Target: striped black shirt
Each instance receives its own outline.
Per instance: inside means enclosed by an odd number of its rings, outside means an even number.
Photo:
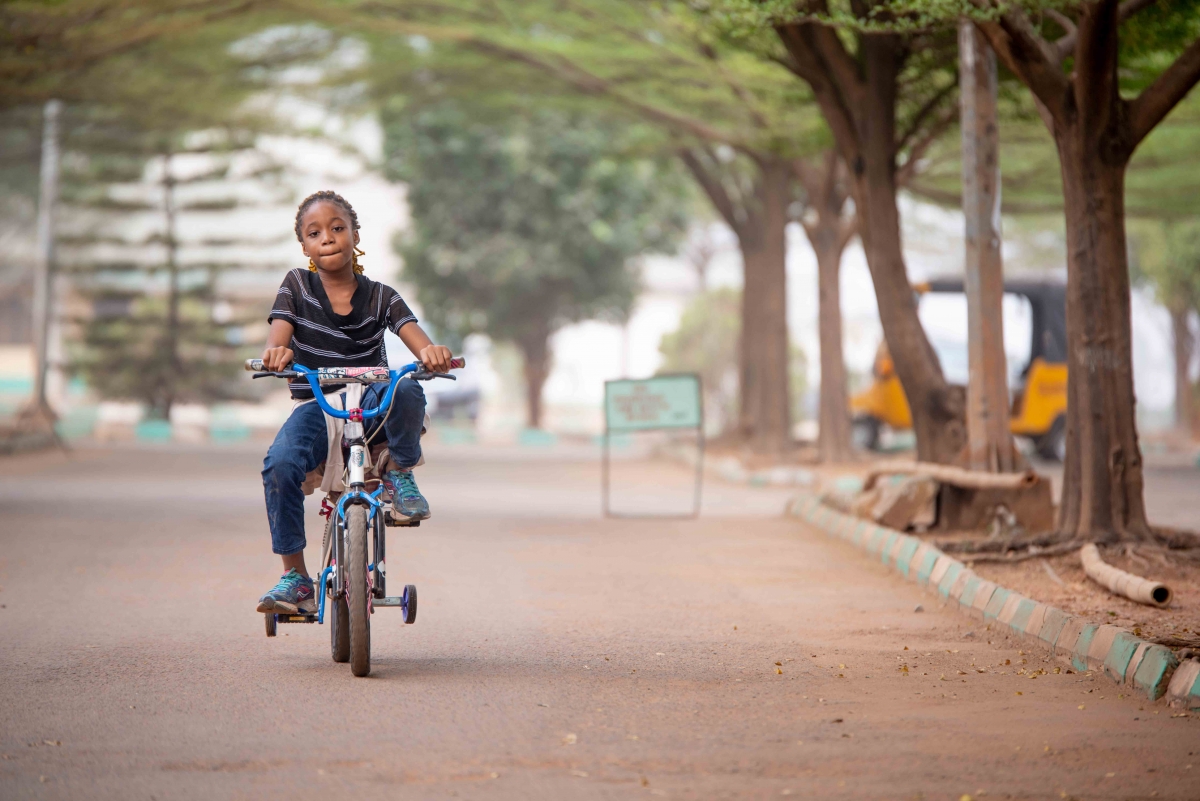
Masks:
[[[296,362],[310,368],[352,366],[378,366],[387,364],[383,335],[387,328],[397,334],[404,325],[417,319],[399,294],[392,288],[357,274],[357,287],[352,297],[350,314],[341,315],[334,312],[318,274],[298,267],[288,272],[280,288],[268,320],[283,319],[295,326],[291,346]],[[292,397],[299,399],[311,399],[312,391],[306,381],[293,381],[291,386]]]

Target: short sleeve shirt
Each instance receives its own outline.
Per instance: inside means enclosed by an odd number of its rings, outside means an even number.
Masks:
[[[403,326],[417,319],[400,295],[393,288],[357,274],[357,287],[352,297],[350,314],[342,315],[334,313],[318,273],[297,268],[286,274],[267,320],[284,319],[295,327],[290,345],[296,362],[308,368],[351,366],[386,366],[387,359],[384,341],[385,329],[398,333]],[[307,381],[291,382],[292,396],[297,399],[311,399],[312,393]]]

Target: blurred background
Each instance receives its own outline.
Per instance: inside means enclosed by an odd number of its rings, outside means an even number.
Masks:
[[[395,1],[365,5],[292,2],[279,5],[87,2],[5,5],[0,130],[0,409],[9,451],[27,434],[15,421],[39,391],[35,336],[46,308],[46,396],[63,439],[224,442],[271,437],[291,408],[283,387],[247,380],[239,362],[262,352],[268,310],[285,271],[306,264],[292,230],[297,202],[314,190],[335,189],[358,210],[367,275],[396,287],[436,338],[469,356],[461,380],[432,386],[430,410],[446,442],[491,441],[540,445],[563,439],[594,440],[601,432],[604,380],[694,370],[704,379],[708,434],[718,444],[738,440],[739,365],[744,356],[742,286],[764,208],[755,205],[775,162],[819,164],[833,143],[808,90],[778,63],[773,46],[697,6],[604,3],[420,4]],[[1194,427],[1178,387],[1195,383],[1200,227],[1195,197],[1200,100],[1193,96],[1154,132],[1132,160],[1127,192],[1133,289],[1134,368],[1140,429],[1151,449],[1180,440],[1162,435]],[[1005,275],[1064,282],[1066,253],[1056,155],[1029,97],[1000,81]],[[782,191],[790,439],[800,449],[818,439],[822,378],[818,316],[818,257],[812,243],[826,211],[799,169]],[[904,254],[912,282],[962,274],[964,220],[958,208],[959,134],[952,118],[925,137],[899,196]],[[850,229],[839,244],[842,353],[849,395],[871,387],[882,337],[875,293],[859,239]],[[966,301],[952,294],[925,296],[919,313],[949,381],[966,382]],[[1030,359],[1030,302],[1010,295],[1004,307],[1010,386]],[[410,360],[399,341],[389,336],[389,359]],[[876,448],[912,442],[895,429]],[[47,293],[39,296],[39,264],[48,268]],[[843,195],[836,213],[853,216],[853,203]],[[941,67],[945,87],[955,82],[952,62]]]

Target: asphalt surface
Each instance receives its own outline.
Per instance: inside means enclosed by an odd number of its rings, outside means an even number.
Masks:
[[[711,484],[699,521],[603,520],[595,453],[430,447],[430,463],[417,474],[436,516],[424,527],[389,538],[389,580],[420,587],[419,619],[405,627],[396,610],[380,609],[373,619],[373,673],[361,680],[330,660],[327,626],[290,625],[268,640],[254,602],[279,576],[269,545],[258,475],[262,446],[89,450],[0,461],[0,798],[133,799],[293,798],[310,792],[366,799],[885,798],[1200,798],[1200,724],[1095,677],[1053,672],[1054,664],[949,609],[847,546],[780,516],[786,493]],[[685,508],[689,475],[671,465],[620,461],[614,486],[621,504]],[[320,543],[316,501],[310,500],[310,564]]]

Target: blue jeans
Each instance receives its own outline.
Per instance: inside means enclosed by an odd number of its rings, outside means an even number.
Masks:
[[[301,487],[306,475],[326,460],[328,449],[327,430],[323,412],[315,401],[295,408],[279,431],[264,460],[262,473],[273,552],[282,556],[302,552],[306,544],[304,525],[304,495]],[[398,382],[390,414],[382,423],[392,461],[404,468],[415,466],[421,457],[420,437],[425,411],[425,397],[419,382],[406,378]],[[363,393],[362,408],[375,408],[386,390],[386,384],[371,384]],[[368,437],[377,429],[383,419],[381,415],[366,422],[365,431]]]

